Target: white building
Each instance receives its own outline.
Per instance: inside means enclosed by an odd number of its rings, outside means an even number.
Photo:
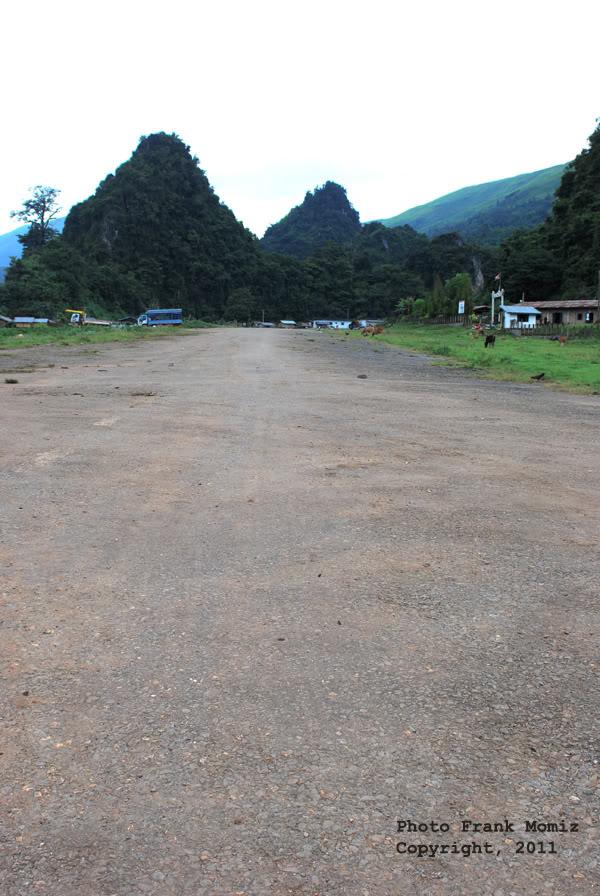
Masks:
[[[500,310],[502,317],[502,329],[521,329],[536,328],[541,312],[535,308],[524,304],[510,305],[500,304]]]
[[[338,329],[349,329],[351,322],[350,320],[319,319],[319,320],[312,320],[312,327],[321,329],[325,328]]]

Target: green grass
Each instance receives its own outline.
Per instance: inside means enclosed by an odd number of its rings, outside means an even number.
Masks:
[[[29,328],[0,328],[0,349],[24,348],[33,346],[49,344],[71,345],[90,344],[112,342],[128,342],[141,339],[154,338],[165,334],[164,328],[130,327],[121,329],[89,325],[84,327],[35,325]],[[172,333],[171,328],[167,329]]]
[[[0,349],[24,348],[33,346],[49,344],[74,345],[113,342],[128,342],[182,333],[194,329],[214,327],[218,325],[199,320],[186,320],[183,327],[149,327],[131,326],[122,328],[88,325],[81,327],[66,325],[51,326],[38,324],[28,328],[0,328]]]
[[[540,337],[520,337],[496,331],[496,345],[485,350],[483,336],[473,337],[470,329],[460,327],[408,324],[387,327],[383,335],[367,338],[425,354],[444,357],[448,364],[475,370],[481,375],[492,379],[520,382],[530,382],[532,376],[544,373],[543,383],[580,392],[600,392],[600,330],[595,338],[576,339],[570,337],[565,345]]]

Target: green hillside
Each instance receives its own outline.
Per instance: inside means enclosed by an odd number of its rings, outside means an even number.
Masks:
[[[543,222],[550,211],[565,165],[558,165],[553,167],[492,182],[466,187],[390,218],[380,220],[389,228],[408,225],[421,232],[431,236],[446,232],[456,232],[473,242],[488,245],[497,245],[516,229],[534,227]]]
[[[282,253],[303,259],[315,253],[327,243],[348,244],[361,232],[359,216],[348,200],[345,188],[329,180],[323,186],[315,188],[313,192],[307,192],[302,203],[294,208],[281,220],[267,229],[261,241],[262,247],[270,252]]]

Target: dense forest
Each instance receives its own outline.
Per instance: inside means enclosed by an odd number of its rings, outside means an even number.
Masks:
[[[600,123],[589,139],[589,145],[565,168],[550,215],[543,224],[531,230],[517,231],[502,244],[499,262],[504,272],[504,284],[509,294],[520,297],[524,293],[530,300],[559,297],[566,298],[596,297],[600,267]]]
[[[496,270],[502,269],[508,298],[516,301],[524,290],[531,299],[590,291],[596,282],[600,243],[600,134],[597,129],[588,148],[565,170],[551,215],[540,228],[515,233],[498,250],[475,246],[454,233],[429,238],[408,226],[390,228],[375,222],[362,226],[342,187],[330,181],[306,196],[304,202],[267,231],[261,243],[219,199],[187,146],[175,135],[160,133],[142,138],[131,158],[101,182],[94,195],[71,209],[61,235],[48,223],[18,214],[31,225],[21,238],[23,257],[12,261],[0,290],[0,312],[59,317],[66,307],[85,308],[88,314],[117,317],[136,315],[149,307],[182,307],[188,318],[249,321],[260,317],[306,319],[317,317],[378,317],[400,314],[422,316],[455,313],[459,299],[467,302],[467,309],[489,294]],[[25,209],[37,208],[32,200],[26,200]]]

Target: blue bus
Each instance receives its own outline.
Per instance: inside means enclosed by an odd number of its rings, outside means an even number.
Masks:
[[[139,326],[148,325],[146,326],[169,325],[180,325],[183,323],[182,310],[180,307],[175,309],[154,309],[148,310],[139,316],[137,322]]]

